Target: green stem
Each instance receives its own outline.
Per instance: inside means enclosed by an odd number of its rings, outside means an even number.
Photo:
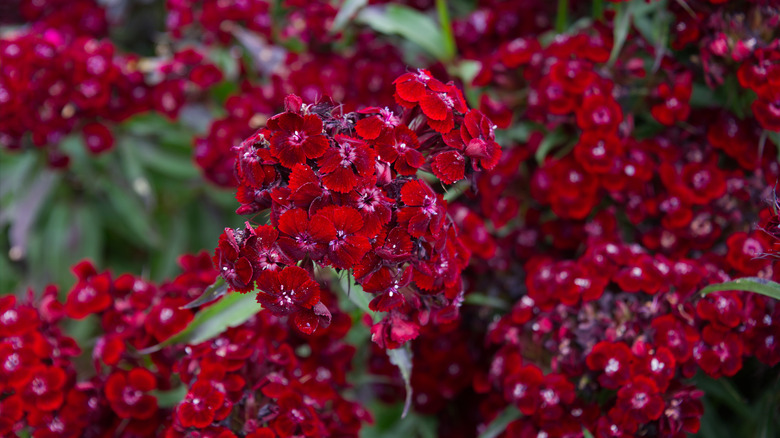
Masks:
[[[456,52],[456,48],[451,21],[447,4],[447,0],[436,0],[436,6],[444,40],[447,57],[446,61],[452,60],[455,56]]]
[[[603,19],[604,8],[603,5],[603,0],[594,0],[592,6],[592,15],[593,19],[597,21]]]
[[[566,29],[567,21],[567,17],[569,5],[568,0],[558,0],[558,5],[556,19],[556,26],[555,28],[557,33],[563,33]]]

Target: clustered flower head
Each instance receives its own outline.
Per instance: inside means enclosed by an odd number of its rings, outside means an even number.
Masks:
[[[106,39],[107,23],[104,10],[90,0],[67,2],[49,0],[38,2],[26,2],[22,12],[31,19],[36,19],[34,27],[0,34],[0,55],[4,61],[0,69],[0,147],[13,150],[34,147],[44,149],[48,163],[52,167],[68,167],[70,158],[57,146],[71,132],[80,132],[85,146],[90,153],[99,154],[111,149],[115,141],[111,128],[133,115],[153,110],[172,118],[176,118],[188,95],[197,94],[222,79],[222,72],[192,48],[184,49],[165,59],[142,59],[135,55],[120,53],[111,41]]]
[[[400,114],[388,108],[370,107],[344,115],[329,99],[309,105],[293,94],[285,98],[286,111],[269,118],[267,125],[236,147],[239,209],[240,214],[255,214],[269,209],[270,225],[252,226],[248,221],[244,229],[225,229],[213,260],[232,291],[247,292],[258,288],[257,301],[275,314],[292,316],[298,329],[308,334],[330,323],[330,312],[321,302],[317,273],[324,268],[349,271],[364,292],[374,295],[369,305],[371,311],[387,313],[383,320],[372,327],[373,341],[393,349],[416,337],[422,325],[452,321],[457,316],[462,299],[461,271],[466,267],[470,253],[459,236],[459,230],[447,212],[447,202],[417,172],[430,172],[446,185],[473,178],[478,171],[494,168],[501,154],[491,121],[479,111],[469,109],[456,85],[442,83],[424,69],[397,78],[395,99],[405,108]]]
[[[98,273],[92,263],[84,260],[72,268],[79,280],[68,293],[66,303],[59,302],[57,287],[48,286],[37,299],[31,290],[22,300],[12,295],[0,298],[0,435],[11,436],[26,429],[33,437],[119,436],[215,436],[224,437],[353,436],[370,417],[363,408],[341,396],[355,349],[342,341],[352,322],[344,313],[335,313],[330,329],[304,339],[286,328],[285,322],[270,312],[261,312],[244,323],[196,345],[160,344],[186,329],[196,312],[182,307],[204,292],[217,276],[206,253],[181,257],[182,273],[173,280],[157,285],[128,274],[115,277],[108,271]],[[88,316],[98,319],[102,327],[91,354],[94,369],[86,374],[77,364],[83,348],[63,333],[63,326]],[[183,393],[175,403],[164,402],[160,394]],[[296,348],[306,344],[311,352],[302,357]]]
[[[777,210],[770,191],[780,176],[776,145],[760,141],[762,129],[775,130],[765,117],[738,117],[723,107],[690,110],[695,68],[667,54],[658,58],[663,68],[655,71],[638,62],[651,48],[641,35],[632,35],[611,68],[612,29],[600,24],[551,40],[536,36],[504,34],[491,48],[466,55],[482,63],[473,85],[488,87],[490,94],[480,105],[498,121],[506,112],[519,123],[532,119],[536,123],[524,143],[504,145],[504,153],[492,171],[475,175],[476,196],[469,192],[449,209],[473,258],[463,275],[467,303],[471,293],[506,302],[510,308],[479,337],[472,332],[478,321],[484,321],[486,309],[463,308],[460,325],[446,335],[465,341],[469,348],[438,343],[439,348],[414,348],[416,409],[437,414],[448,436],[470,436],[461,430],[480,430],[510,405],[524,416],[508,425],[504,436],[580,437],[585,428],[597,437],[682,436],[699,431],[703,393],[688,380],[699,372],[716,379],[734,376],[751,357],[771,367],[780,363],[777,301],[740,291],[717,292],[700,299],[698,292],[708,285],[746,276],[780,280],[780,266],[777,262]],[[722,65],[737,77],[758,59],[773,59],[779,47],[772,39],[754,43],[737,62]],[[458,39],[475,38],[471,20],[489,23],[481,35],[492,38],[507,31],[492,12],[480,9],[455,28]],[[465,374],[472,386],[451,392],[444,376]],[[650,110],[645,119],[627,109],[641,98]],[[388,362],[378,359],[372,373],[394,375]],[[756,4],[757,21],[773,20],[770,10]],[[648,94],[635,96],[649,77],[657,84]],[[435,396],[424,383],[431,378],[443,383]],[[711,6],[712,17],[729,16],[721,6]],[[447,411],[455,405],[458,412],[479,412],[455,418]],[[683,20],[691,19],[686,12],[669,6]],[[757,209],[766,198],[772,198],[771,208]],[[443,356],[453,359],[431,369]],[[753,83],[770,85],[758,76]],[[713,18],[708,26],[724,26]],[[770,71],[772,61],[762,63]]]
[[[736,279],[780,280],[780,205],[773,189],[780,180],[777,137],[780,124],[780,12],[769,0],[626,2],[562,32],[552,30],[555,13],[584,14],[580,2],[490,0],[452,15],[456,55],[443,63],[425,65],[390,39],[357,24],[334,28],[340,12],[331,1],[166,0],[170,56],[148,59],[124,54],[107,39],[107,13],[93,0],[22,0],[9,20],[33,22],[0,35],[0,147],[44,147],[51,166],[68,165],[57,145],[68,133],[80,132],[89,151],[98,154],[113,147],[115,127],[132,115],[153,109],[175,121],[187,103],[206,109],[206,90],[226,76],[204,54],[229,53],[237,89],[218,104],[227,111],[193,139],[194,161],[213,184],[234,188],[244,226],[224,229],[213,253],[182,256],[183,274],[160,285],[129,274],[116,276],[85,261],[73,266],[76,282],[62,300],[56,288],[0,298],[0,435],[222,437],[356,436],[371,419],[365,400],[399,404],[409,395],[415,413],[436,418],[439,436],[473,438],[508,413],[514,415],[500,437],[558,438],[651,436],[680,438],[700,431],[705,395],[692,378],[730,379],[746,367],[768,375],[780,364],[780,306],[776,300],[734,289],[701,295],[703,287]],[[255,300],[265,309],[200,342],[188,341],[213,307],[235,298]],[[84,319],[97,325],[95,340],[80,344],[64,329]],[[358,358],[366,365],[357,389],[346,378]],[[348,295],[360,308],[348,316],[338,293]],[[434,1],[411,0],[411,10],[429,11]],[[230,294],[202,304],[223,283]],[[385,0],[367,5],[380,13]]]

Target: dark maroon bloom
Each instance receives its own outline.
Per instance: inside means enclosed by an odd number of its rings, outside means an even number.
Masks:
[[[90,152],[94,154],[99,154],[112,148],[114,144],[114,138],[109,128],[100,123],[94,122],[84,126],[83,130],[84,142]]]
[[[454,151],[445,151],[434,156],[431,165],[434,175],[445,184],[451,184],[457,182],[465,177],[465,158],[460,152]]]
[[[355,126],[356,131],[361,138],[368,140],[374,140],[384,133],[390,132],[400,125],[400,119],[391,111],[386,107],[384,108],[370,107],[357,111],[362,114],[376,114],[358,120]]]
[[[542,371],[537,367],[533,365],[526,365],[510,375],[507,379],[504,385],[505,389],[504,393],[504,397],[511,402],[525,415],[534,415],[541,406],[540,391],[544,377]]]
[[[13,395],[0,401],[0,434],[9,435],[12,433],[14,426],[18,421],[22,419],[24,412],[21,399],[17,395]]]
[[[319,302],[320,294],[320,289],[318,284],[310,278],[309,274],[303,269],[296,266],[290,266],[278,271],[268,270],[262,272],[258,281],[259,292],[256,300],[274,313],[283,314],[295,313],[301,309],[310,309]]]
[[[578,143],[574,146],[574,156],[583,168],[589,172],[593,173],[604,174],[610,171],[618,157],[622,156],[623,148],[622,143],[618,137],[612,134],[603,134],[591,131],[585,131],[581,136]]]
[[[428,235],[436,236],[440,232],[443,222],[443,214],[446,210],[446,203],[440,195],[436,195],[428,185],[421,181],[417,180],[413,180],[406,183],[401,190],[401,199],[406,206],[398,211],[399,222],[405,225],[410,234],[415,237],[422,237]]]
[[[421,152],[418,151],[419,146],[419,142],[416,134],[404,125],[400,125],[391,130],[388,130],[376,140],[375,147],[380,159],[389,163],[393,164],[393,169],[401,175],[411,176],[416,174],[417,170],[424,164],[425,160]]]
[[[205,428],[214,422],[222,419],[230,412],[229,407],[229,403],[225,399],[225,394],[219,391],[210,381],[198,380],[191,388],[187,394],[184,401],[177,406],[177,418],[183,427]],[[224,403],[228,403],[228,409],[223,409]]]
[[[653,339],[656,345],[667,347],[673,354],[675,358],[678,362],[684,362],[692,357],[694,344],[699,340],[699,333],[692,327],[672,315],[664,315],[652,321],[651,325],[655,333]]]
[[[157,398],[146,393],[157,388],[155,377],[151,372],[142,368],[135,368],[128,372],[118,371],[110,375],[105,385],[105,394],[113,410],[120,418],[149,419],[157,412]]]
[[[360,140],[344,136],[336,135],[335,140],[335,147],[328,148],[318,161],[321,171],[324,175],[322,179],[325,186],[337,192],[344,193],[349,192],[357,186],[359,179],[371,176],[374,171],[374,164],[376,157],[376,153]]]
[[[690,80],[687,85],[681,84],[675,84],[672,88],[667,84],[660,84],[656,90],[656,92],[663,103],[653,106],[651,112],[654,118],[664,125],[670,126],[677,122],[686,121],[690,112],[690,107],[688,103],[692,90],[691,91]]]
[[[88,261],[83,261],[72,269],[78,278],[77,282],[68,294],[67,300],[65,304],[65,310],[68,316],[78,319],[83,318],[90,314],[100,312],[108,308],[111,303],[111,277],[109,272],[98,274],[93,265]]]
[[[220,238],[219,245],[216,249],[213,258],[214,264],[231,289],[243,293],[251,291],[254,287],[254,282],[257,277],[258,272],[252,261],[256,255],[255,245],[256,237],[251,226],[247,223],[246,228],[235,230],[227,228]]]
[[[346,269],[358,263],[371,247],[369,240],[360,233],[363,228],[363,218],[355,208],[328,206],[317,212],[312,220],[323,218],[330,223],[335,231],[335,237],[328,242],[326,252],[328,259],[333,266],[342,269]]]
[[[300,209],[295,209],[285,212],[279,219],[279,231],[284,235],[279,238],[279,245],[281,249],[295,259],[301,259],[307,255],[316,261],[324,256],[330,242],[336,239],[337,233],[335,225],[323,216],[313,216],[310,221],[308,213]]]
[[[738,232],[729,236],[726,242],[728,249],[726,260],[732,268],[745,275],[755,275],[762,269],[770,265],[770,260],[760,257],[768,252],[770,246],[766,233],[753,231],[752,233]]]
[[[541,403],[539,407],[539,413],[542,419],[547,420],[560,420],[564,414],[564,406],[570,404],[574,401],[576,395],[574,386],[563,374],[549,374],[544,377],[543,382],[539,391],[539,398]]]
[[[262,270],[275,270],[282,265],[290,265],[294,264],[293,260],[279,247],[278,240],[278,231],[271,226],[267,225],[263,225],[256,228],[254,232],[257,237],[256,239],[257,265]]]
[[[676,371],[676,361],[673,355],[669,349],[665,347],[659,347],[653,353],[637,359],[634,363],[632,370],[632,375],[643,375],[652,378],[661,392],[666,391],[671,381],[675,377]]]
[[[371,337],[372,341],[382,348],[393,349],[397,348],[407,342],[416,338],[419,334],[420,326],[414,322],[409,321],[400,314],[391,311],[388,318],[386,318],[371,327]]]
[[[582,105],[577,112],[577,123],[579,127],[585,131],[597,131],[605,134],[614,132],[623,119],[623,114],[621,108],[615,100],[608,96],[601,94],[584,97]]]
[[[653,420],[657,420],[662,414],[664,409],[664,402],[660,395],[657,387],[654,381],[647,377],[643,376],[634,376],[628,384],[622,387],[618,392],[618,397],[616,406],[610,412],[610,417],[617,419],[620,423],[625,424],[633,422],[637,424],[643,424]]]
[[[52,411],[60,407],[64,400],[64,395],[66,379],[66,374],[64,370],[55,366],[39,365],[30,370],[28,383],[20,390],[20,396],[26,410]]]
[[[693,356],[700,368],[711,377],[716,378],[723,376],[734,376],[742,367],[743,341],[737,333],[724,331],[720,330],[714,326],[706,326],[702,332],[702,339],[693,349]]]
[[[589,369],[601,372],[598,378],[599,383],[604,387],[610,389],[617,389],[629,381],[632,374],[631,370],[634,359],[629,347],[623,343],[600,342],[595,345],[585,360]]]
[[[144,322],[145,328],[159,343],[167,339],[186,328],[189,323],[193,320],[194,316],[191,310],[180,308],[187,303],[186,299],[166,298],[151,309]]]
[[[327,138],[322,135],[322,120],[317,116],[312,114],[302,115],[287,112],[275,116],[268,121],[268,128],[274,133],[270,139],[270,150],[283,166],[290,168],[299,163],[305,163],[306,159],[313,159],[321,157],[326,151],[328,144]]]

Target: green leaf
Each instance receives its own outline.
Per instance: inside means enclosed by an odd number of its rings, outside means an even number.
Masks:
[[[715,108],[721,105],[721,104],[716,95],[714,90],[704,84],[694,83],[693,85],[691,98],[689,104],[690,102],[691,107],[697,108],[698,107]]]
[[[158,402],[158,406],[161,408],[173,408],[182,401],[185,397],[187,393],[188,387],[185,385],[181,385],[171,390],[165,391],[154,391],[150,394],[153,395],[157,398]]]
[[[704,391],[708,396],[725,404],[736,414],[746,420],[752,418],[752,412],[746,401],[728,379],[714,379],[709,377],[702,373],[698,373],[693,379],[697,387]]]
[[[146,142],[138,142],[137,145],[139,151],[138,155],[144,166],[168,177],[180,179],[192,179],[199,177],[199,172],[192,160],[191,151],[179,153],[175,153],[164,150],[159,146]]]
[[[54,276],[48,280],[59,283],[68,280],[70,276],[68,272],[68,264],[72,261],[61,256],[71,253],[70,248],[68,248],[68,237],[72,235],[71,230],[71,207],[65,200],[60,200],[50,207],[50,210],[47,212],[48,216],[44,233],[45,248],[42,253],[44,265],[47,271]]]
[[[227,80],[227,82],[237,82],[236,79],[239,75],[239,65],[236,58],[232,55],[230,50],[214,44],[208,52],[208,57],[219,69]]]
[[[436,6],[443,40],[445,47],[444,46],[445,51],[448,55],[447,60],[452,59],[456,53],[457,50],[447,3],[447,0],[436,0]]]
[[[351,302],[365,313],[373,317],[374,313],[369,307],[368,293],[364,292],[361,285],[357,284],[352,281],[352,276],[345,272],[343,272],[341,276],[332,271],[334,276],[338,277],[338,281],[342,291],[344,292]]]
[[[466,294],[464,301],[465,304],[480,306],[489,307],[504,311],[508,311],[511,307],[507,302],[497,297],[474,292]]]
[[[780,283],[765,279],[756,277],[747,277],[732,281],[710,285],[701,290],[700,293],[703,297],[710,293],[721,291],[746,291],[763,295],[780,301]]]
[[[440,27],[428,16],[414,9],[405,6],[394,4],[390,4],[385,7],[373,6],[364,8],[358,15],[356,20],[361,23],[367,25],[378,32],[386,34],[396,34],[418,45],[435,58],[442,61],[451,59],[454,55],[454,47],[448,45]]]
[[[133,238],[141,242],[148,247],[157,247],[161,238],[153,227],[151,220],[146,209],[138,197],[133,193],[129,193],[121,188],[113,184],[106,184],[106,190],[109,203],[115,211],[116,216],[112,217],[111,221],[120,225],[119,229],[124,229],[128,230]]]
[[[391,363],[397,366],[401,373],[405,386],[406,395],[405,399],[404,408],[400,418],[405,418],[411,408],[413,393],[413,389],[411,384],[412,362],[412,353],[408,343],[404,346],[394,349],[386,350]]]
[[[775,132],[767,130],[764,131],[764,132],[769,140],[770,140],[776,145],[776,149],[778,153],[777,159],[779,163],[780,161],[780,132]]]
[[[509,424],[521,417],[521,413],[512,405],[510,405],[491,422],[483,433],[479,435],[479,438],[495,438],[503,432]]]
[[[583,438],[594,438],[593,434],[587,429],[585,428],[583,428],[582,432],[583,434]]]
[[[0,186],[0,199],[5,198],[6,194],[10,194],[13,201],[14,194],[18,194],[29,181],[30,177],[35,175],[37,166],[37,158],[33,151],[25,151],[16,155],[12,155],[3,150],[0,156],[0,173],[3,177],[3,182]]]
[[[366,425],[361,430],[359,435],[363,438],[394,438],[398,437],[419,438],[434,438],[438,436],[437,431],[437,418],[430,416],[417,414],[413,412],[408,415],[402,422],[397,420],[403,409],[403,404],[398,404],[388,405],[381,403],[372,403],[369,408],[375,421],[370,425]]]
[[[569,7],[568,0],[558,0],[557,8],[555,29],[557,33],[561,33],[565,32],[568,19],[568,11]]]
[[[219,276],[215,282],[211,285],[197,298],[181,307],[183,309],[189,309],[196,308],[216,300],[227,293],[227,285],[223,277]]]
[[[608,63],[609,66],[614,65],[627,38],[630,28],[633,2],[627,6],[625,3],[620,3],[616,5],[616,14],[614,20],[614,25],[613,46]]]
[[[77,240],[80,246],[79,255],[91,259],[98,265],[102,265],[103,233],[104,232],[100,214],[92,204],[86,203],[76,208],[75,213],[75,222],[77,226]]]
[[[338,12],[333,21],[330,31],[332,33],[337,33],[343,29],[349,21],[351,19],[356,15],[357,11],[368,4],[368,0],[345,0],[340,7]]]
[[[603,19],[604,11],[603,0],[594,0],[592,6],[592,18],[595,20],[599,20]]]
[[[459,197],[465,192],[471,188],[471,183],[467,178],[466,180],[462,180],[449,187],[443,197],[445,201],[449,203],[453,201]]]
[[[226,294],[220,301],[197,313],[194,319],[186,329],[161,343],[138,352],[142,354],[148,354],[159,350],[167,345],[178,344],[195,345],[216,337],[229,328],[239,326],[263,309],[256,299],[256,294],[252,292],[245,294],[235,293]]]
[[[162,220],[158,219],[158,224],[165,236],[165,244],[160,250],[156,251],[152,254],[152,263],[151,274],[152,278],[162,282],[165,279],[174,277],[178,269],[177,262],[180,255],[186,252],[190,226],[188,221],[184,221],[175,216],[165,215]]]
[[[535,153],[535,158],[538,164],[542,164],[545,158],[553,148],[561,144],[566,140],[567,136],[561,127],[547,134],[540,144]]]

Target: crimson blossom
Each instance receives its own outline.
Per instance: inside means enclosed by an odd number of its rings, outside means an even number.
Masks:
[[[397,78],[395,98],[404,109],[400,114],[388,108],[369,108],[348,114],[339,113],[339,107],[327,99],[315,104],[304,104],[301,98],[290,94],[285,100],[286,111],[271,117],[263,128],[236,147],[239,213],[248,215],[270,210],[270,227],[246,225],[243,229],[225,229],[213,260],[232,291],[245,292],[257,288],[257,301],[276,315],[292,314],[297,328],[307,334],[331,323],[331,313],[320,301],[320,284],[328,280],[319,273],[325,268],[350,271],[363,290],[374,295],[369,309],[388,315],[372,329],[374,341],[392,349],[417,336],[420,326],[455,320],[463,295],[460,273],[467,264],[470,252],[462,242],[457,224],[447,215],[447,201],[418,172],[427,172],[446,184],[471,180],[481,171],[495,167],[502,153],[495,139],[493,123],[480,111],[468,109],[459,89],[452,83],[442,83],[424,69]]]

